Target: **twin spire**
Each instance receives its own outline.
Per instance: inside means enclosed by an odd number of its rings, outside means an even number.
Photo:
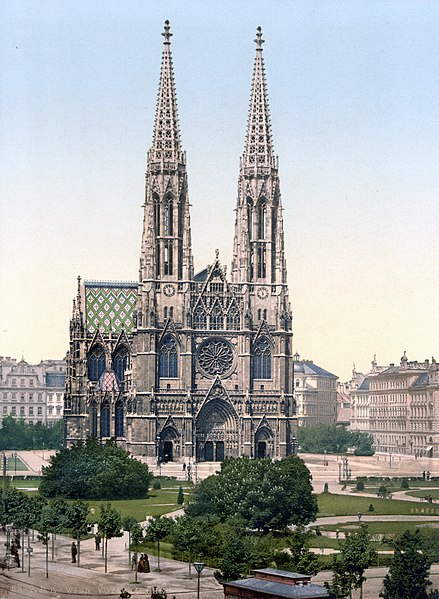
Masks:
[[[162,36],[164,37],[159,89],[157,103],[155,125],[153,140],[150,156],[151,162],[176,162],[181,161],[181,151],[179,125],[175,87],[171,53],[170,48],[170,39],[172,35],[170,31],[170,25],[168,20],[166,20]]]
[[[174,77],[170,47],[171,41],[170,23],[166,19],[163,34],[163,51],[153,141],[150,156],[151,162],[176,162],[181,160],[180,134]],[[268,97],[266,85],[264,63],[262,53],[262,45],[265,41],[262,37],[262,29],[258,26],[255,41],[257,48],[253,76],[246,140],[243,159],[243,167],[260,166],[270,167],[274,165]]]

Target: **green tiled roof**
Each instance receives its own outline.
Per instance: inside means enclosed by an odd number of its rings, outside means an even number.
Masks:
[[[137,283],[131,282],[107,282],[85,281],[86,328],[88,333],[93,333],[99,330],[104,333],[109,331],[116,332],[123,330],[130,334],[133,329],[133,313],[136,305],[137,293]]]

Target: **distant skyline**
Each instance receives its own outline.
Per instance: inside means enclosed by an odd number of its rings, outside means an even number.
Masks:
[[[30,363],[63,357],[67,350],[69,321],[78,274],[88,280],[138,280],[146,153],[151,144],[160,69],[163,22],[169,18],[182,145],[187,153],[193,246],[196,272],[213,261],[216,249],[230,273],[239,162],[244,146],[257,25],[262,27],[274,148],[279,160],[289,286],[293,313],[294,351],[347,381],[354,362],[358,371],[366,372],[375,353],[379,364],[398,363],[405,350],[409,360],[439,357],[437,334],[439,327],[439,4],[432,1],[272,1],[132,1],[42,1],[4,0],[0,25],[0,204],[0,355],[26,359]]]

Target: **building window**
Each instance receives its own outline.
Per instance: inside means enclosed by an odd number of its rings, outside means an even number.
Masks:
[[[227,329],[230,330],[239,330],[240,328],[240,315],[239,311],[236,306],[237,305],[232,305],[232,306],[229,311],[227,317]]]
[[[16,406],[12,406],[11,411],[11,415],[15,416],[16,414]]]
[[[194,311],[193,324],[194,329],[206,329],[207,324],[207,320],[206,313],[202,305],[200,304],[199,304]]]
[[[29,409],[29,416],[33,416],[34,414],[34,410],[33,406],[30,406]]]
[[[256,342],[254,352],[254,362],[253,377],[256,379],[271,379],[271,353],[269,344],[266,338],[262,337]]]
[[[247,198],[247,221],[248,235],[250,242],[253,238],[253,202],[251,198]]]
[[[210,321],[210,330],[222,330],[224,326],[224,320],[223,313],[221,307],[217,301],[214,306],[211,312]]]
[[[30,393],[29,396],[29,401],[33,401],[33,393]]]
[[[21,406],[20,409],[20,416],[24,416],[25,414],[25,410],[24,406]]]
[[[128,364],[129,353],[127,348],[123,346],[118,349],[113,359],[113,366],[117,379],[119,383],[123,383],[125,379],[125,372],[127,368]]]
[[[118,400],[116,403],[115,416],[115,433],[116,437],[123,437],[124,433],[124,406],[122,400]]]
[[[42,397],[42,393],[38,393],[38,401],[41,402],[43,398]]]
[[[20,396],[20,401],[24,402],[25,400],[25,396],[26,395],[22,394]]]
[[[34,379],[30,379],[29,382],[30,386],[34,386]]]
[[[23,377],[20,381],[20,384],[23,388],[25,385],[25,380]]]
[[[53,406],[48,406],[48,414],[51,416],[53,413]]]
[[[16,393],[12,393],[12,400],[16,400]]]
[[[164,214],[164,236],[173,236],[173,206],[172,197],[168,197],[165,201]]]
[[[3,392],[3,399],[6,400],[7,400],[8,396],[8,393],[7,392]]]
[[[42,406],[38,406],[37,410],[37,414],[38,416],[42,416]]]
[[[7,415],[8,412],[7,407],[8,406],[3,406],[3,415]]]
[[[178,361],[177,342],[171,335],[166,335],[160,347],[159,364],[159,378],[178,378]]]
[[[13,378],[12,381],[12,386],[17,386],[17,383],[15,378]]]
[[[99,345],[94,347],[88,356],[88,376],[89,380],[94,381],[98,381],[105,369],[105,356],[104,349]]]
[[[110,437],[110,405],[107,399],[103,404],[101,408],[100,423],[100,429],[101,437]]]
[[[90,430],[91,436],[96,437],[97,437],[97,421],[98,423],[97,414],[97,404],[95,400],[91,403],[90,410]]]
[[[57,415],[60,415],[61,413],[61,406],[56,406],[56,411]]]
[[[261,239],[265,239],[266,237],[266,206],[265,201],[261,201],[259,205],[259,219],[258,238]]]

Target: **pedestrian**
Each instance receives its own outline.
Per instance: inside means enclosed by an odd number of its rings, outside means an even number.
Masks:
[[[17,545],[13,542],[12,542],[10,550],[11,555],[12,555],[17,566],[18,567],[20,567],[20,563],[19,554],[17,547]]]
[[[139,559],[138,564],[137,570],[139,573],[143,573],[144,571],[144,554],[142,553]]]
[[[137,553],[133,553],[133,555],[131,561],[131,570],[134,571],[137,569]]]
[[[182,468],[184,472],[186,469],[186,464],[184,460]]]
[[[143,570],[145,573],[149,573],[150,571],[150,566],[149,559],[147,555],[148,554],[144,554],[143,565]]]
[[[131,596],[131,594],[123,588],[122,587],[120,594],[119,599],[129,599]]]
[[[426,480],[429,481],[430,479],[431,474],[430,471],[427,471],[426,474]]]
[[[76,563],[76,561],[77,549],[76,544],[73,540],[71,547],[71,549],[72,563]]]
[[[96,532],[95,537],[95,550],[98,551],[100,550],[101,537],[99,533],[100,532]]]
[[[20,549],[21,547],[20,541],[21,539],[21,535],[19,531],[18,530],[15,534],[15,542],[17,546],[17,549]]]
[[[426,474],[425,469],[422,473],[423,480],[427,479],[426,478]]]

